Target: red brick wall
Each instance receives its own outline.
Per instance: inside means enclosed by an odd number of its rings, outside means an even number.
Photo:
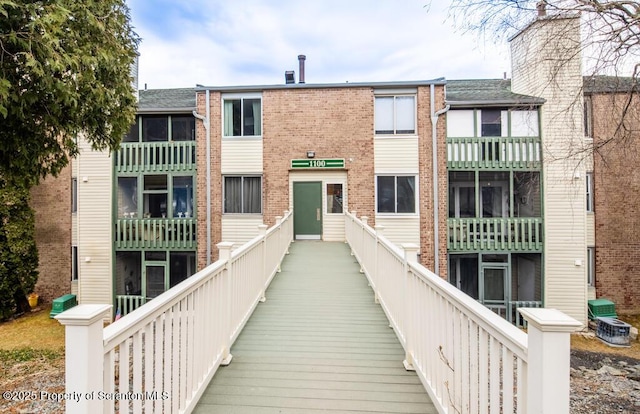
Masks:
[[[348,199],[349,210],[356,210],[359,217],[365,215],[371,218],[370,223],[374,225],[374,193],[373,118],[373,88],[325,88],[323,89],[310,89],[270,90],[263,93],[264,222],[269,226],[273,225],[276,216],[281,216],[284,210],[289,209],[289,178],[290,160],[296,158],[306,158],[306,150],[314,150],[317,158],[345,158],[348,177]]]
[[[71,291],[71,222],[72,218],[71,207],[71,168],[69,167],[62,171],[58,177],[49,176],[31,190],[31,206],[35,212],[35,237],[39,255],[39,276],[35,291],[40,297],[40,301],[49,303],[54,299]]]
[[[600,94],[593,97],[593,132],[596,149],[594,156],[596,267],[596,297],[610,299],[615,303],[617,311],[623,313],[640,312],[640,168],[640,100],[635,99],[626,115],[622,134],[615,135],[627,95]]]
[[[289,174],[291,158],[306,158],[306,150],[314,150],[317,158],[345,158],[348,178],[349,211],[355,210],[359,216],[368,216],[370,225],[375,226],[374,108],[373,87],[346,87],[342,88],[298,88],[266,90],[262,93],[263,150],[264,175],[263,180],[264,222],[270,227],[289,207]],[[419,165],[419,201],[421,233],[421,262],[432,270],[434,265],[432,167],[430,87],[419,87],[418,98]],[[215,245],[221,240],[222,190],[220,160],[221,122],[221,97],[219,92],[211,92],[210,103],[211,116],[212,232],[212,261],[218,257]],[[445,128],[444,117],[440,116],[437,126],[438,151],[439,237],[440,275],[446,278],[447,260],[447,225],[447,187]],[[198,121],[196,138],[198,149],[197,199],[198,213],[198,267],[205,265],[206,244],[206,161],[205,157],[206,135],[202,122]],[[436,90],[436,110],[444,108],[444,87],[438,86]],[[198,113],[205,115],[205,92],[200,92],[197,99]]]
[[[426,86],[418,89],[418,111],[420,190],[420,227],[421,263],[432,271],[435,265],[434,252],[434,234],[433,217],[434,213],[433,180],[432,132],[430,98],[430,88]],[[438,120],[436,129],[437,143],[438,194],[439,240],[439,275],[446,280],[447,270],[447,178],[446,153],[446,141],[445,118],[442,114]],[[435,111],[444,108],[444,87],[438,85],[435,89]]]
[[[210,160],[206,160],[206,145],[207,135],[202,121],[196,120],[197,173],[196,178],[197,234],[197,268],[200,269],[206,266],[206,255],[207,251],[206,242],[207,238],[206,205],[206,191],[207,187],[206,178],[207,161],[210,163],[211,177],[211,263],[215,262],[218,257],[218,250],[216,246],[221,240],[222,193],[221,160],[221,95],[217,92],[210,92],[210,129],[211,139],[210,143],[211,155]],[[206,92],[198,92],[197,97],[197,112],[204,116],[206,112]]]

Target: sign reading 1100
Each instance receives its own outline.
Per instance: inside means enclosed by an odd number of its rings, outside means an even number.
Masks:
[[[300,169],[323,168],[344,168],[345,164],[345,159],[293,159],[291,162],[291,169]]]

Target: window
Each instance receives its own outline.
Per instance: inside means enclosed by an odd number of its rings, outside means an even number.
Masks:
[[[120,218],[135,218],[138,213],[138,199],[137,188],[138,186],[137,181],[138,181],[137,177],[118,177],[117,188],[117,194],[118,216]]]
[[[168,198],[167,175],[146,175],[144,178],[143,205],[145,218],[150,218],[167,217],[167,200]]]
[[[224,99],[224,117],[223,121],[224,129],[224,137],[260,136],[262,134],[261,129],[261,98],[239,98],[237,99]]]
[[[481,110],[481,136],[485,137],[488,136],[502,136],[502,117],[501,110]]]
[[[328,214],[342,214],[344,210],[343,203],[343,184],[326,184],[326,210]]]
[[[71,280],[74,281],[78,280],[78,247],[76,246],[72,246],[72,250],[71,252],[72,256],[71,260],[72,268]]]
[[[173,189],[172,212],[173,217],[186,218],[193,217],[193,177],[189,176],[173,176]]]
[[[124,136],[123,141],[124,142],[138,142],[139,140],[139,119],[140,118],[136,117],[135,122],[130,128],[129,132]]]
[[[73,176],[72,181],[72,191],[71,209],[72,213],[76,213],[77,211],[77,205],[78,199],[77,201],[78,193],[78,186],[77,178]]]
[[[583,113],[584,131],[585,137],[593,138],[592,107],[592,101],[591,96],[584,96],[584,109]]]
[[[195,140],[195,118],[191,116],[171,116],[171,137],[172,141],[191,141]]]
[[[416,130],[415,125],[416,121],[415,110],[415,95],[401,95],[399,96],[379,96],[375,97],[375,133],[381,135],[414,134]]]
[[[587,172],[585,176],[586,188],[586,211],[589,212],[594,212],[594,208],[593,187],[593,173],[591,172]]]
[[[377,176],[377,213],[416,213],[415,185],[415,176]]]
[[[168,141],[168,116],[143,116],[142,119],[142,138],[143,142],[149,142]]]
[[[595,286],[595,247],[587,247],[587,282],[588,286]]]
[[[261,183],[261,177],[257,176],[226,176],[224,179],[224,213],[261,214],[261,198],[262,194]]]

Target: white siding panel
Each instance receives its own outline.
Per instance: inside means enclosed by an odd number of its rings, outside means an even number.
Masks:
[[[539,131],[538,112],[534,110],[515,110],[511,112],[511,129],[512,127],[511,135],[515,137],[534,137],[539,135]]]
[[[475,126],[474,121],[474,110],[451,110],[446,113],[447,129],[447,137],[475,137],[474,130]]]
[[[323,214],[323,233],[322,237],[324,241],[345,241],[345,218],[343,214]]]
[[[420,219],[418,216],[400,217],[376,216],[375,224],[384,226],[383,235],[390,241],[398,245],[405,243],[412,243],[420,245]]]
[[[572,59],[563,63],[561,70],[553,70],[559,51],[573,49],[580,44],[580,19],[575,17],[565,19],[537,21],[511,40],[512,59],[512,92],[545,98],[546,102],[542,107],[540,116],[543,153],[544,233],[545,307],[558,309],[585,324],[587,320],[586,249],[587,236],[585,206],[586,193],[584,179],[575,179],[574,175],[577,171],[580,177],[584,177],[585,167],[580,158],[571,156],[572,149],[581,144],[584,138],[582,117],[583,111],[582,94],[583,80],[581,66],[582,59],[579,53],[572,55]]]
[[[257,236],[259,233],[258,226],[264,223],[262,215],[222,215],[222,241],[229,242],[234,242],[236,248]]]
[[[96,303],[101,304],[112,304],[112,217],[111,213],[112,201],[112,160],[107,152],[98,152],[91,150],[90,145],[82,138],[79,143],[81,153],[76,161],[78,170],[78,189],[77,236],[79,271],[78,294],[79,303],[86,304]]]
[[[261,139],[223,139],[221,145],[221,168],[222,174],[241,173],[261,173],[263,170],[263,143]]]
[[[376,138],[374,141],[374,151],[375,173],[417,173],[419,169],[418,152],[418,137],[397,137],[395,138]]]

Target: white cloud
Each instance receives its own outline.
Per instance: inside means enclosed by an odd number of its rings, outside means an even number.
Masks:
[[[150,0],[129,0],[134,24],[143,39],[140,49],[140,85],[147,83],[150,88],[193,86],[197,83],[208,85],[251,85],[284,83],[284,70],[298,70],[297,54],[306,54],[306,79],[308,83],[420,80],[442,77],[453,78],[501,77],[503,72],[508,70],[508,57],[503,46],[501,52],[491,47],[478,48],[478,42],[471,36],[454,33],[451,22],[446,21],[447,10],[444,4],[424,8],[426,0],[376,0],[270,1],[266,0],[212,1],[191,1],[188,9],[174,10],[175,15],[157,17]]]

